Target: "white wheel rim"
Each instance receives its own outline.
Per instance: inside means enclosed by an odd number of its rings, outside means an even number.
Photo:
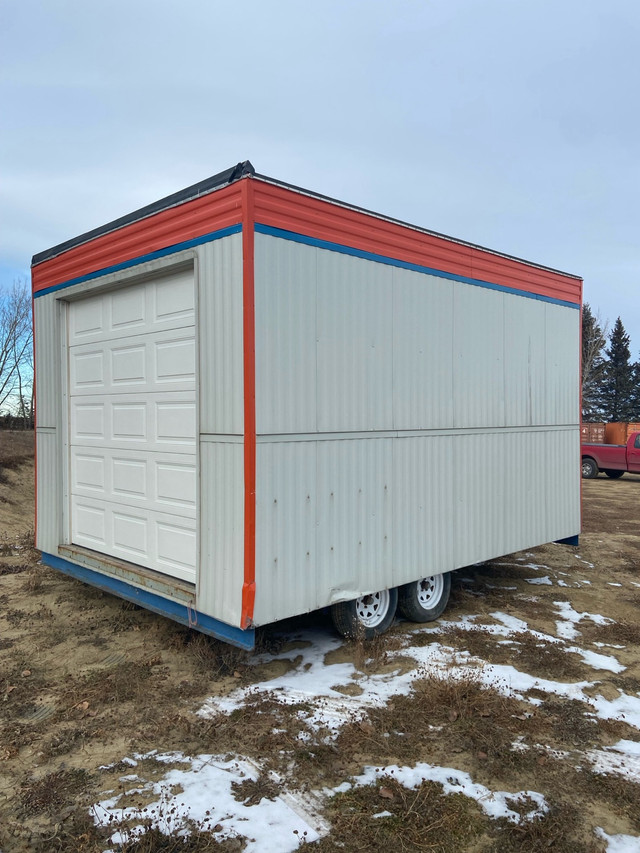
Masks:
[[[589,463],[584,463],[583,461],[582,466],[582,473],[584,477],[590,473],[591,473],[591,464]]]
[[[444,586],[443,574],[426,577],[416,583],[417,591],[417,600],[421,607],[426,610],[433,608],[440,600],[443,594]]]
[[[384,622],[389,610],[390,602],[390,595],[388,590],[382,591],[363,596],[356,600],[356,613],[359,623],[368,628],[375,628]]]

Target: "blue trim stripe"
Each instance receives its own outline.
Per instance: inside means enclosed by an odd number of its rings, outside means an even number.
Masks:
[[[579,535],[575,535],[562,539],[558,540],[553,544],[560,544],[574,546],[579,546]]]
[[[206,243],[220,239],[242,231],[241,223],[206,234],[194,239],[175,244],[154,252],[146,254],[119,264],[97,270],[85,275],[39,290],[34,294],[34,298],[112,273],[126,269]]]
[[[74,563],[60,557],[43,552],[42,557],[43,563],[62,572],[67,575],[142,606],[149,610],[244,649],[253,650],[255,643],[255,629],[242,630],[194,610],[189,611],[186,605],[165,598],[145,589],[140,589],[128,583]]]
[[[255,223],[255,232],[288,240],[295,242],[344,254],[400,268],[485,288],[580,310],[579,304],[529,292],[523,290],[463,276],[377,254],[364,251],[352,247],[315,238],[266,225]]]

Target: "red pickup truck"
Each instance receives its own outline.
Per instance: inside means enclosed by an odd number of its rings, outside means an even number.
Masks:
[[[640,432],[630,434],[626,445],[586,444],[581,444],[582,466],[582,477],[588,479],[595,478],[601,469],[608,476],[612,478],[620,478],[625,472],[640,473]]]

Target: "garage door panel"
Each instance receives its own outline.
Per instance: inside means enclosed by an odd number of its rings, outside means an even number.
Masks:
[[[106,441],[105,402],[96,401],[77,403],[72,403],[70,431],[72,443],[81,444],[99,444]]]
[[[194,454],[170,454],[143,451],[139,452],[106,448],[89,452],[84,448],[72,448],[71,459],[71,489],[73,494],[101,500],[130,507],[145,507],[152,510],[194,519],[196,515],[197,474]]]
[[[195,563],[196,545],[195,528],[189,528],[184,525],[159,521],[155,526],[157,557],[159,564],[176,573],[188,571],[190,567]]]
[[[180,325],[189,324],[193,325],[195,321],[193,277],[191,271],[168,277],[158,282],[153,291],[154,310],[153,323],[156,329],[160,324],[169,324],[173,327]]]
[[[72,303],[69,307],[69,441],[70,447],[72,542],[195,583],[197,484],[196,457],[196,370],[194,292],[193,270],[189,270]]]
[[[77,396],[101,394],[150,393],[195,390],[196,356],[194,334],[192,329],[166,330],[158,333],[74,346],[70,350],[70,394]]]
[[[195,298],[193,270],[184,270],[152,281],[111,291],[72,302],[69,322],[69,345],[73,346],[93,342],[115,340],[138,335],[195,326]]]
[[[196,546],[196,524],[195,519],[151,511],[145,508],[128,507],[74,494],[72,498],[72,538],[75,543],[139,565],[160,571],[190,582],[195,582]]]
[[[113,336],[134,334],[147,325],[148,310],[147,306],[148,298],[147,289],[143,286],[122,288],[106,296],[110,307],[110,330]]]
[[[106,448],[134,448],[144,445],[145,450],[195,454],[196,442],[196,411],[195,396],[193,392],[176,392],[172,394],[151,394],[96,396],[80,396],[71,399],[70,444],[75,447],[102,446]]]

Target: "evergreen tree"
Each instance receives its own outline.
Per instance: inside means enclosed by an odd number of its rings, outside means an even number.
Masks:
[[[634,364],[634,385],[631,397],[631,405],[632,413],[629,418],[630,421],[636,422],[640,422],[640,360]]]
[[[632,420],[635,412],[633,399],[637,381],[637,370],[635,365],[630,361],[629,336],[626,332],[619,316],[609,336],[609,346],[606,350],[607,359],[604,365],[604,374],[601,388],[600,403],[605,420],[616,422]]]
[[[601,326],[598,318],[593,313],[588,302],[583,304],[582,317],[582,417],[585,422],[596,421],[601,417],[600,402],[601,386],[604,374],[604,363],[603,351],[606,344],[605,330]]]

